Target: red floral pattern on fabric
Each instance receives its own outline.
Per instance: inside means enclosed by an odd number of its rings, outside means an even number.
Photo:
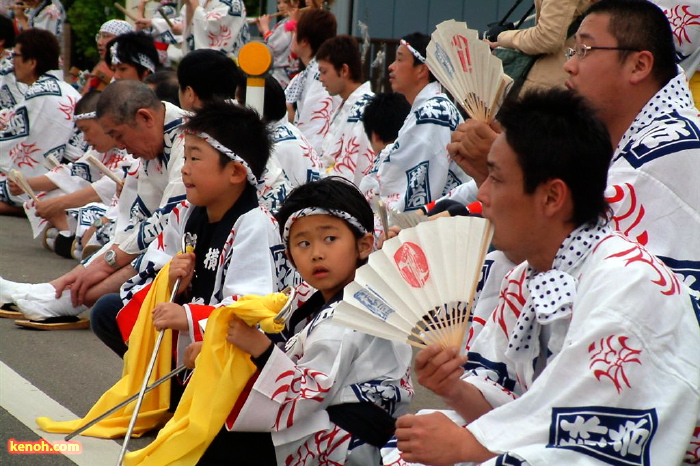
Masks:
[[[625,367],[633,363],[641,365],[642,363],[638,356],[642,351],[631,347],[627,343],[629,338],[625,336],[610,335],[597,341],[592,342],[589,346],[588,351],[590,355],[590,361],[589,368],[593,370],[593,374],[599,382],[603,377],[610,379],[613,383],[618,393],[621,393],[623,389],[623,384],[630,388],[632,388],[626,373],[625,372]]]

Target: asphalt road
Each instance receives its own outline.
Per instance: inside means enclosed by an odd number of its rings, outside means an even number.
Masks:
[[[91,465],[116,463],[120,442],[78,437],[84,447],[80,455],[35,454],[30,455],[11,453],[9,441],[38,441],[42,436],[50,440],[60,440],[63,436],[40,432],[33,420],[37,416],[61,413],[68,419],[84,415],[101,394],[118,380],[122,369],[122,361],[97,339],[90,330],[55,331],[39,331],[20,328],[12,320],[0,319],[0,465],[68,465],[73,463]],[[35,283],[49,281],[68,271],[76,265],[75,261],[62,258],[44,249],[38,240],[33,240],[27,219],[0,216],[0,276],[8,280]],[[414,379],[416,394],[410,410],[442,407],[440,400],[417,385]],[[129,444],[129,450],[142,448],[154,439],[155,433],[140,439],[132,439]]]

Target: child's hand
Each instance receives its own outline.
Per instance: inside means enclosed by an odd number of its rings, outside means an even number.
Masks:
[[[229,329],[227,333],[227,341],[238,347],[238,348],[254,357],[259,357],[272,343],[270,339],[263,333],[249,326],[238,317],[234,316],[229,325]]]
[[[153,323],[156,330],[172,329],[174,330],[185,331],[189,330],[188,322],[185,310],[183,306],[173,303],[158,303],[152,312],[153,316]]]
[[[195,360],[201,351],[204,342],[198,341],[200,342],[194,342],[187,346],[185,350],[184,361],[185,366],[189,369],[195,369]]]
[[[21,195],[24,191],[13,181],[9,179],[7,181],[7,185],[9,190],[11,194],[17,196]]]
[[[177,279],[181,277],[181,282],[177,294],[180,295],[189,285],[194,275],[195,261],[195,253],[184,253],[175,256],[170,263],[169,276],[170,287],[173,287]]]

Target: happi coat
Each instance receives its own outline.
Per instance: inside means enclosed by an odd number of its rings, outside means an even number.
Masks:
[[[552,270],[538,274],[526,262],[513,269],[502,282],[500,302],[470,349],[464,380],[476,386],[494,409],[466,426],[482,445],[501,456],[484,464],[600,464],[635,465],[680,464],[688,449],[697,451],[698,433],[695,428],[700,410],[700,364],[696,351],[700,344],[697,300],[693,303],[687,289],[665,265],[638,244],[611,229],[576,229],[560,249]],[[562,272],[574,278],[568,282],[561,282]],[[525,463],[507,463],[514,458]]]
[[[322,167],[317,153],[299,129],[288,121],[286,117],[268,125],[271,132],[271,137],[273,144],[273,153],[280,164],[291,186],[296,187],[309,181],[314,181],[322,178]]]
[[[440,86],[437,82],[432,82],[422,89],[417,96],[395,142],[389,145],[376,157],[374,165],[368,176],[363,177],[360,189],[369,200],[378,194],[390,208],[399,211],[414,210],[438,198],[460,184],[471,179],[449,157],[446,147],[450,140],[451,134],[463,120],[456,107],[441,91]]]
[[[359,87],[341,104],[332,117],[329,130],[323,140],[321,160],[327,176],[340,176],[352,182],[359,187],[362,178],[369,173],[373,165],[375,156],[371,143],[364,129],[363,119],[365,107],[374,96],[368,80]]]
[[[76,103],[80,97],[79,93],[69,85],[58,78],[60,72],[56,70],[45,73],[29,86],[22,101],[13,106],[0,111],[0,170],[6,173],[13,169],[20,171],[28,178],[45,174],[48,170],[44,164],[44,159],[49,155],[54,155],[59,162],[63,157],[74,131],[73,114]],[[7,188],[5,175],[0,173],[0,200],[20,206],[27,196],[15,196],[10,194]]]
[[[14,73],[14,68],[11,50],[7,49],[0,55],[0,111],[6,110],[14,106],[23,100],[26,91],[28,87],[26,84],[18,82]]]
[[[308,64],[306,68],[295,76],[284,91],[287,104],[296,105],[294,120],[294,124],[300,129],[317,153],[321,153],[323,140],[330,127],[331,118],[341,101],[340,97],[330,96],[319,79],[320,75],[317,59],[313,58]]]
[[[257,377],[244,404],[240,399],[226,423],[226,429],[237,431],[271,432],[278,464],[299,465],[322,465],[333,464],[360,465],[379,464],[379,449],[361,441],[328,419],[327,407],[344,403],[373,402],[395,418],[406,412],[413,394],[409,374],[411,350],[408,345],[371,336],[333,323],[332,314],[339,295],[330,305],[320,305],[313,315],[313,320],[287,342],[284,350],[274,345],[271,355]],[[304,306],[314,306],[313,300],[323,297],[318,293]]]

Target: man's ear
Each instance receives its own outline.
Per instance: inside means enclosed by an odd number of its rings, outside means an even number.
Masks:
[[[349,79],[350,73],[349,67],[345,62],[341,67],[340,71],[339,72],[339,76],[347,79],[348,77]]]
[[[147,108],[141,108],[136,111],[135,117],[135,121],[139,121],[149,128],[153,127],[155,123],[155,117],[151,109]]]
[[[643,51],[639,52],[636,52],[636,57],[630,57],[636,61],[632,62],[634,66],[631,71],[630,82],[636,84],[645,80],[652,72],[654,64],[654,59],[653,54],[649,51]]]
[[[362,260],[366,259],[373,250],[374,242],[374,238],[371,233],[367,233],[357,240],[357,247],[358,251],[359,259]]]
[[[567,184],[562,180],[557,178],[547,181],[540,186],[541,192],[542,207],[545,215],[551,217],[563,212],[565,218],[570,218],[573,212],[564,212],[573,209],[573,201],[571,198],[571,192]]]

